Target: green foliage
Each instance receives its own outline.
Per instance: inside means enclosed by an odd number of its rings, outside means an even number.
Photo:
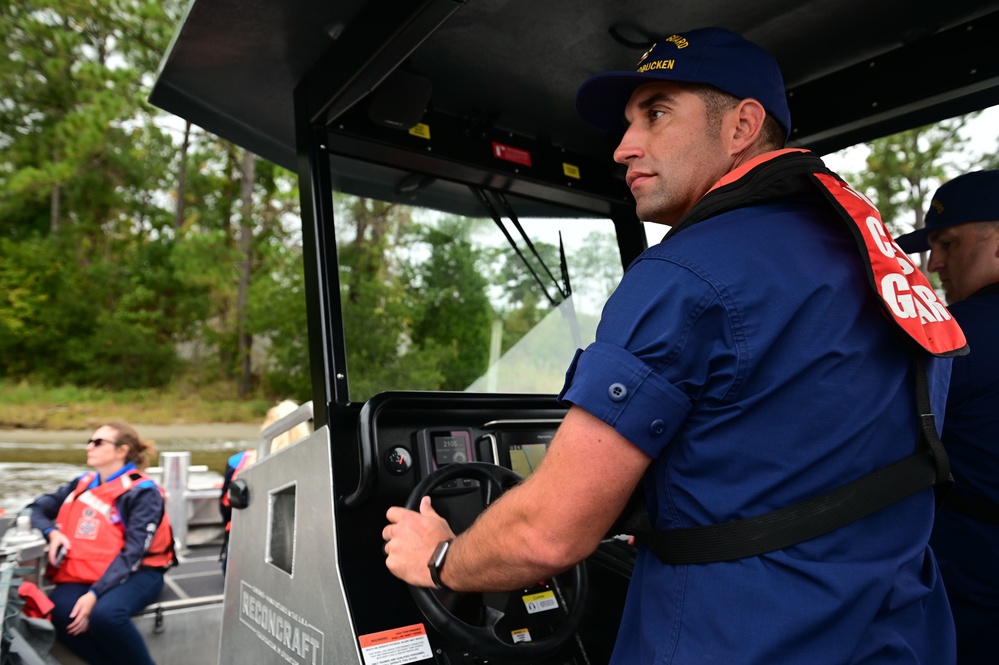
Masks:
[[[410,276],[407,286],[408,309],[413,312],[412,333],[423,351],[435,355],[446,354],[446,362],[440,365],[442,375],[438,390],[464,390],[488,368],[491,323],[495,316],[487,294],[488,282],[483,272],[485,252],[472,245],[468,227],[459,220],[444,218],[437,223],[435,228],[420,226],[414,230],[415,243],[409,245],[413,255],[419,255],[424,244],[429,251],[429,259],[411,261],[407,271]]]
[[[914,214],[910,222],[912,228],[920,228],[928,197],[939,183],[947,179],[946,173],[953,168],[953,157],[964,151],[968,141],[959,132],[973,115],[958,118],[888,136],[871,142],[866,171],[855,180],[860,189],[872,197],[881,212],[883,220],[895,233],[909,230],[902,225],[902,216],[908,213]]]
[[[138,425],[145,424],[260,423],[272,403],[266,399],[234,400],[232,386],[223,384],[193,386],[180,381],[161,389],[110,390],[62,383],[51,385],[29,380],[13,381],[0,379],[0,427],[12,428],[65,429],[92,429],[110,420],[122,420]]]
[[[47,382],[69,381],[77,384],[124,388],[167,384],[178,366],[173,341],[207,312],[204,290],[186,283],[177,273],[171,260],[172,243],[164,240],[126,247],[112,262],[90,262],[77,246],[68,243],[62,238],[52,236],[18,243],[0,238],[0,288],[5,294],[0,321],[4,333],[0,338],[0,375],[15,377],[35,376]]]
[[[924,226],[924,214],[931,195],[940,184],[948,179],[947,173],[962,170],[953,163],[953,159],[964,152],[969,142],[960,131],[975,114],[971,114],[931,125],[910,130],[872,141],[865,171],[855,175],[846,175],[848,181],[872,199],[879,210],[885,223],[895,236]],[[923,256],[923,271],[927,273]]]
[[[268,339],[267,354],[270,362],[263,370],[263,388],[265,393],[282,398],[291,398],[300,403],[312,398],[305,300],[305,288],[300,247],[291,247],[280,244],[270,244],[262,257],[265,267],[257,275],[251,285],[248,316],[250,330],[261,339]]]

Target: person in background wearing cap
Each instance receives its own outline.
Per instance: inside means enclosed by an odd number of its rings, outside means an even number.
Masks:
[[[994,664],[999,652],[999,342],[999,169],[966,173],[942,185],[932,197],[924,228],[897,238],[898,245],[908,253],[931,251],[928,268],[939,275],[952,315],[961,324],[971,348],[971,354],[954,360],[942,438],[951,461],[955,484],[937,515],[930,543],[938,558],[957,627],[958,660],[961,665]]]
[[[899,306],[898,294],[914,292],[900,275],[889,277],[898,288],[882,296],[869,284],[866,266],[879,261],[856,241],[876,212],[808,151],[782,149],[792,126],[781,73],[772,55],[728,30],[708,28],[670,35],[643,55],[635,70],[601,74],[588,79],[577,93],[576,108],[588,123],[623,134],[613,158],[624,166],[640,219],[672,226],[667,236],[632,263],[602,314],[594,343],[573,358],[560,399],[571,405],[543,461],[531,477],[495,502],[457,538],[425,497],[418,512],[390,507],[383,533],[388,570],[410,584],[465,592],[525,588],[592,554],[641,484],[654,536],[753,518],[821,496],[910,455],[920,437],[913,358],[925,362],[932,407],[942,412],[951,361],[934,356],[960,352],[965,341],[942,305],[924,302],[949,340],[931,355],[906,342],[886,303]],[[670,563],[638,532],[637,558],[612,660],[615,665],[717,663],[732,665],[887,663],[953,664],[955,647],[952,618],[929,543],[935,499],[929,487],[831,530],[763,553],[696,563]],[[933,291],[916,269],[919,280],[917,292],[930,299]],[[862,210],[860,222],[842,217],[847,206]],[[756,545],[736,538],[740,551]]]

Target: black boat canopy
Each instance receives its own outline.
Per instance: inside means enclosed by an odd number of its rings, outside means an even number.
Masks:
[[[588,127],[575,114],[573,100],[578,85],[592,73],[630,67],[651,43],[677,31],[713,25],[735,30],[775,53],[785,75],[793,121],[791,144],[822,153],[999,103],[999,3],[992,0],[933,1],[923,0],[602,0],[194,0],[161,66],[151,102],[280,165],[296,169],[295,94],[299,89],[302,118],[335,132],[355,114],[366,113],[385,127],[384,133],[357,131],[330,149],[350,159],[333,168],[346,177],[361,163],[399,164],[401,160],[388,149],[403,132],[390,126],[425,111],[459,131],[452,140],[482,132],[505,134],[545,150],[573,154],[577,161],[607,162],[616,138]],[[410,159],[410,172],[433,171]],[[377,188],[378,174],[369,174],[367,186]],[[369,94],[384,81],[379,99]],[[432,131],[444,123],[428,123]]]

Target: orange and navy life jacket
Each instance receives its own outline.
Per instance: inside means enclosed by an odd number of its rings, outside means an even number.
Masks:
[[[95,477],[94,473],[85,474],[61,506],[56,520],[59,528],[71,539],[72,545],[61,565],[54,569],[49,569],[48,575],[53,583],[92,583],[97,581],[124,547],[125,529],[114,501],[144,481],[154,482],[139,471],[131,471],[91,489],[87,489]],[[165,510],[140,565],[149,567],[166,568],[174,564],[173,533]],[[157,485],[158,489],[165,502],[165,491]]]
[[[253,449],[248,449],[243,452],[237,465],[230,479],[230,483],[236,479],[241,471],[256,462],[257,451]],[[221,497],[221,501],[224,506],[229,507],[230,505],[227,489]],[[231,530],[231,516],[224,527],[227,532]]]
[[[963,356],[969,351],[964,333],[937,296],[925,276],[893,240],[873,203],[828,169],[818,157],[805,149],[789,148],[760,155],[724,176],[671,229],[664,239],[669,239],[686,228],[732,209],[786,196],[797,185],[820,192],[851,230],[865,265],[869,284],[880,299],[887,318],[905,335],[929,353],[941,357]]]

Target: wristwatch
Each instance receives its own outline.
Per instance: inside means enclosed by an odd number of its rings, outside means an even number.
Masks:
[[[428,562],[428,566],[431,578],[438,590],[447,591],[452,591],[443,584],[440,577],[440,573],[445,561],[452,539],[448,539],[437,544]]]

